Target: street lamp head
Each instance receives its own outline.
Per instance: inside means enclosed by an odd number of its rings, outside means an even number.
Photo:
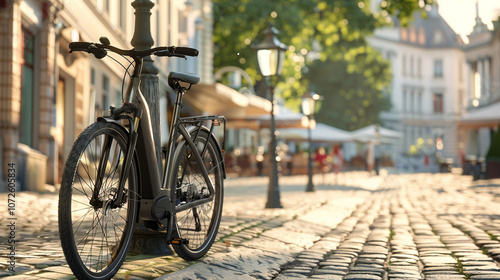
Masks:
[[[263,76],[269,76],[280,75],[282,70],[285,56],[285,52],[288,48],[285,44],[281,43],[277,38],[278,30],[271,24],[268,28],[263,31],[264,37],[263,41],[261,43],[252,46],[252,49],[257,50],[258,61],[259,67]]]
[[[303,114],[309,117],[313,116],[316,110],[316,102],[321,100],[324,98],[323,97],[313,92],[309,91],[307,92],[306,92],[302,98],[302,110]]]

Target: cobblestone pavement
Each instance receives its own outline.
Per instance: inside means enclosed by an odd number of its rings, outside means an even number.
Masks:
[[[280,181],[283,209],[264,209],[267,178],[251,178],[229,179],[226,183],[223,219],[217,241],[207,256],[199,261],[186,262],[175,255],[165,256],[129,255],[115,279],[126,279],[320,279],[500,279],[500,215],[494,211],[500,209],[500,181],[472,181],[471,177],[452,174],[416,174],[372,176],[359,172],[333,177],[316,177],[317,191],[313,193],[304,193],[306,177],[281,177]],[[6,238],[0,239],[0,277],[7,279],[73,279],[61,251],[57,230],[57,196],[53,194],[18,193],[18,219],[16,231],[16,275],[4,270],[8,267]],[[6,213],[2,210],[0,235],[8,236]]]

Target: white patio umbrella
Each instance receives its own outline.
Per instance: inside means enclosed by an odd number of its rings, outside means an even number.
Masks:
[[[326,142],[330,143],[337,142],[346,142],[351,141],[351,133],[322,123],[317,123],[315,128],[311,132],[311,140],[314,142]],[[280,138],[287,140],[296,141],[308,141],[308,133],[307,128],[293,128],[291,129],[280,129],[279,134]]]
[[[374,124],[351,132],[352,138],[353,141],[368,142],[376,139],[377,135],[377,125]],[[387,144],[391,144],[393,143],[402,137],[402,133],[397,131],[392,130],[379,126],[378,129],[378,135],[379,139],[378,140],[382,143]]]

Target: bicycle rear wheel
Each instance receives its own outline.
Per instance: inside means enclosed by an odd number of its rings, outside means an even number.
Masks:
[[[80,279],[109,279],[115,275],[125,258],[133,234],[137,209],[137,190],[138,180],[136,167],[134,162],[130,169],[128,178],[123,191],[123,198],[118,207],[112,205],[118,194],[117,190],[128,138],[125,131],[116,124],[97,122],[87,128],[76,141],[65,165],[59,199],[59,229],[62,247],[68,263],[75,276]],[[99,179],[103,179],[97,201],[91,203],[91,197]],[[103,166],[102,177],[98,178],[100,160]]]
[[[176,213],[177,231],[180,238],[189,239],[189,244],[172,244],[175,251],[179,256],[186,260],[193,260],[198,259],[205,255],[213,244],[217,234],[222,214],[223,196],[223,171],[218,149],[214,140],[207,131],[201,130],[194,143],[202,157],[203,163],[209,175],[215,191],[213,200],[209,202]],[[176,195],[175,199],[177,207],[193,201],[209,197],[209,190],[205,180],[202,174],[201,167],[195,158],[193,152],[185,140],[180,142],[175,151],[174,158],[174,168],[172,176],[175,180]],[[204,149],[206,143],[207,147]]]

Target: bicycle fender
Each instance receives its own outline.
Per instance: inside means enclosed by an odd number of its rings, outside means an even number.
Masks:
[[[127,134],[129,133],[127,129],[117,120],[114,119],[110,117],[98,117],[97,120],[99,122],[111,123],[115,124]],[[141,171],[139,167],[136,168],[137,172],[139,186],[137,188],[138,192],[141,192],[142,190]],[[137,151],[134,151],[134,158],[136,163],[140,162],[139,161],[138,159]],[[139,203],[138,210],[138,214],[141,213],[141,209],[142,203]],[[142,196],[142,193],[139,193],[139,195]],[[141,200],[140,196],[139,200]],[[139,217],[139,215],[136,216]]]
[[[98,117],[97,120],[99,122],[109,123],[113,123],[117,125],[118,125],[128,136],[129,132],[125,126],[124,127],[120,121],[121,120],[116,120],[110,117]]]
[[[127,131],[126,128],[118,121],[110,117],[98,117],[97,120],[98,122],[113,123],[117,124],[122,128],[128,133],[128,129]]]
[[[209,134],[210,134],[210,136],[214,141],[218,153],[217,154],[218,157],[221,162],[223,174],[223,178],[226,179],[226,171],[224,159],[222,157],[222,149],[217,138],[213,135],[215,134],[211,134],[209,129],[205,126],[202,126],[202,129]],[[197,129],[198,131],[198,127],[194,126],[189,126],[185,128],[189,134],[195,133]],[[182,136],[181,135],[177,141],[177,142],[181,140],[182,138]]]

